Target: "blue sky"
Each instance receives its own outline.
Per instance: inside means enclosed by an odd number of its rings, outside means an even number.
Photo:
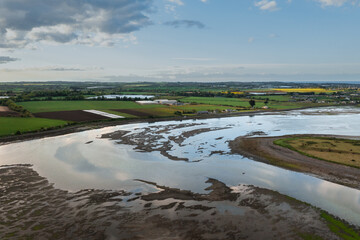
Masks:
[[[360,81],[360,1],[352,0],[135,0],[0,0],[0,81],[30,81],[61,80],[120,81],[124,82],[143,81]]]

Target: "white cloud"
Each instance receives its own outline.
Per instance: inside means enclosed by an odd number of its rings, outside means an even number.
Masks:
[[[249,43],[253,43],[255,39],[253,38],[255,37],[250,37],[248,40]]]
[[[324,7],[329,6],[341,6],[347,2],[349,1],[347,0],[315,0],[320,3],[322,3],[320,4]]]
[[[168,2],[173,3],[177,5],[182,6],[184,5],[184,2],[181,0],[167,0]]]
[[[272,11],[277,10],[277,3],[276,1],[263,0],[255,2],[255,6],[259,8],[261,10],[268,11]]]

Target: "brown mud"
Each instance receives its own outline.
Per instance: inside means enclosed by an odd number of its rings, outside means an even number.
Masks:
[[[320,210],[298,201],[272,191],[245,185],[230,188],[220,181],[213,179],[209,179],[208,193],[200,194],[185,190],[175,189],[144,181],[159,188],[159,193],[133,193],[122,191],[96,190],[92,189],[79,191],[74,193],[57,189],[44,178],[40,176],[28,166],[20,165],[0,167],[0,239],[122,239],[302,239],[300,235],[320,236],[324,239],[339,239],[328,228],[327,224],[320,216]]]
[[[133,134],[128,131],[121,130],[110,133],[104,134],[100,137],[103,138],[110,139],[115,141],[119,144],[123,144],[135,146],[135,150],[146,152],[158,151],[164,156],[172,160],[179,161],[189,161],[189,159],[181,156],[174,156],[169,153],[173,146],[173,143],[177,144],[181,147],[183,142],[189,137],[197,135],[202,133],[224,129],[227,128],[201,128],[193,130],[183,132],[177,136],[164,136],[163,134],[169,133],[171,130],[204,125],[199,123],[190,123],[186,124],[175,124],[163,126],[151,126],[141,129],[141,131],[136,132],[137,128]]]

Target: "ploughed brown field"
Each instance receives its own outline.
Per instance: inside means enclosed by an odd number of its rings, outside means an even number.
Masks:
[[[16,112],[9,109],[8,107],[4,106],[0,106],[0,117],[15,117],[20,116],[20,114]]]
[[[87,112],[80,110],[75,110],[73,111],[65,111],[49,112],[35,113],[34,116],[41,118],[56,119],[61,120],[78,122],[91,121],[110,119],[110,118],[103,116]]]
[[[146,112],[138,111],[140,110],[128,109],[112,109],[112,111],[121,112],[119,113],[124,113],[139,117],[147,117],[153,115],[151,114]]]

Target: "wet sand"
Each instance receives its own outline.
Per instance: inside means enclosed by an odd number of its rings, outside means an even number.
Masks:
[[[134,193],[122,191],[100,190],[91,189],[78,191],[74,193],[57,189],[44,178],[40,176],[27,165],[0,166],[0,209],[2,213],[0,217],[0,239],[301,239],[302,235],[320,236],[324,239],[339,239],[328,228],[327,224],[320,216],[321,210],[275,192],[251,186],[241,185],[230,188],[223,183],[215,179],[208,179],[208,193],[200,194],[185,190],[175,189],[149,182],[142,182],[155,186],[160,190],[156,193]]]
[[[273,137],[239,137],[229,143],[232,153],[239,154],[257,161],[259,161],[292,170],[306,173],[314,175],[325,180],[359,189],[360,189],[360,169],[352,167],[311,158],[286,148],[274,144],[273,141],[284,138],[300,136],[311,137],[334,137],[352,139],[358,139],[359,137],[340,136],[332,135],[287,135],[289,136]]]

